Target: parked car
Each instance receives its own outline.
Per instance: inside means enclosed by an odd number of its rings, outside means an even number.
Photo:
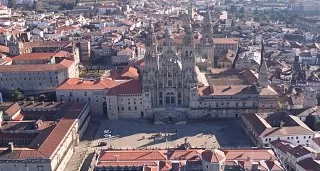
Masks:
[[[107,138],[113,136],[110,134],[104,134],[104,137]]]
[[[104,130],[104,134],[111,134],[111,131],[109,130]]]
[[[106,146],[108,144],[105,142],[100,142],[99,141],[98,146]]]

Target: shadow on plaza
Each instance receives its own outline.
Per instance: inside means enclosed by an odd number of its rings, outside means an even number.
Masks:
[[[94,136],[94,140],[103,138],[103,130],[107,129],[112,131],[113,136],[108,140],[112,140],[126,137],[141,133],[147,134],[147,136],[138,138],[132,141],[140,141],[144,139],[149,139],[149,142],[145,144],[140,146],[139,148],[143,148],[154,145],[168,142],[173,141],[186,137],[192,137],[202,135],[214,135],[221,147],[230,148],[245,147],[249,147],[253,146],[253,145],[249,138],[245,133],[241,127],[240,121],[236,119],[217,119],[195,120],[189,120],[186,125],[177,125],[173,124],[161,125],[154,125],[153,121],[145,119],[130,119],[112,121],[104,119],[105,120],[100,120],[100,127],[98,131],[95,131],[96,136]],[[159,134],[164,136],[154,138],[152,137]]]

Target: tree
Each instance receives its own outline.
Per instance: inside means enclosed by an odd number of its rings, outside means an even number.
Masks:
[[[12,101],[17,101],[25,99],[24,98],[24,96],[22,92],[17,89],[13,89],[15,90],[11,90],[10,93],[10,97]]]
[[[8,7],[10,8],[14,8],[16,5],[16,0],[8,0]]]
[[[30,96],[26,99],[29,101],[34,101],[36,99],[32,96]]]
[[[231,5],[229,9],[230,11],[230,13],[234,13],[238,10],[237,9],[235,5]]]
[[[47,97],[43,94],[41,94],[40,96],[39,94],[39,99],[40,101],[44,101],[46,98]]]

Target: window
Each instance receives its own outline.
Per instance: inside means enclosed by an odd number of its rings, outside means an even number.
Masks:
[[[85,92],[85,96],[87,96],[87,92]]]
[[[134,107],[136,111],[137,109],[136,105],[135,107]]]
[[[129,105],[128,109],[130,112],[131,109]]]
[[[170,88],[171,87],[173,83],[172,84],[172,80],[168,80],[167,84]]]
[[[166,93],[166,104],[175,104],[175,96],[173,92],[170,92]]]

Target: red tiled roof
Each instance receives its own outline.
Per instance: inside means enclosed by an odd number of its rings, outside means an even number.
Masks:
[[[23,120],[24,116],[24,115],[20,113],[13,118],[12,119],[12,120],[16,121],[20,121]]]
[[[0,72],[33,72],[50,71],[55,71],[67,69],[73,62],[74,61],[67,60],[65,59],[60,62],[61,63],[55,64],[35,64],[17,65],[0,65]]]
[[[7,46],[1,45],[0,46],[0,52],[8,54],[9,52],[9,48]]]
[[[12,58],[14,61],[21,60],[42,60],[49,59],[55,55],[57,53],[27,53],[23,54],[16,56]]]
[[[237,38],[213,38],[214,45],[215,44],[235,44],[239,43],[239,39]]]
[[[246,170],[251,169],[253,162],[259,163],[259,169],[272,170],[284,170],[281,165],[272,149],[240,149],[236,150],[232,149],[228,150],[212,150],[214,151],[195,149],[181,150],[169,149],[168,151],[164,150],[109,150],[100,152],[100,157],[97,164],[99,166],[107,166],[112,167],[121,166],[145,166],[147,171],[151,169],[146,167],[158,167],[159,170],[168,170],[172,168],[172,161],[179,161],[179,168],[184,168],[182,167],[186,164],[186,160],[191,163],[194,157],[199,153],[202,158],[199,158],[211,162],[217,162],[222,161],[229,165],[238,165],[242,166]]]
[[[102,151],[100,154],[99,161],[128,161],[126,162],[133,161],[149,161],[162,160],[166,160],[165,151],[157,150],[124,150],[120,151]]]
[[[108,92],[108,95],[128,94],[141,94],[142,92],[142,85],[141,80],[131,80],[127,81],[121,81],[121,83],[116,86],[112,87]]]
[[[257,90],[256,90],[255,86],[239,85],[233,85],[229,86],[213,86],[203,87],[199,88],[199,91],[200,95],[215,95],[226,96],[240,94],[257,94]]]
[[[121,167],[126,166],[147,166],[145,165],[150,166],[157,166],[157,163],[154,161],[106,161],[108,162],[102,161],[100,161],[96,164],[99,166],[123,166]]]
[[[68,104],[67,108],[61,109],[59,112],[63,114],[63,118],[59,121],[52,131],[48,136],[44,142],[42,143],[38,149],[38,151],[47,156],[50,157],[52,154],[56,149],[66,135],[66,134],[71,128],[71,127],[74,123],[85,106],[83,103],[73,103],[69,105]]]
[[[21,109],[18,103],[16,103],[18,102],[14,103],[11,105],[7,107],[9,108],[5,109],[4,113],[10,116],[12,116],[18,112],[20,111],[18,110],[22,110]]]
[[[212,163],[217,163],[222,162],[226,160],[226,158],[223,152],[219,150],[215,149],[214,150],[210,151],[212,150],[207,150],[202,153],[202,157],[204,161],[205,160]]]
[[[317,137],[312,140],[316,143],[314,144],[317,144],[319,147],[320,145],[320,137]]]
[[[57,90],[67,90],[71,89],[80,90],[102,90],[111,88],[119,84],[120,83],[110,79],[106,79],[100,80],[101,79],[86,80],[79,78],[71,78],[67,80],[58,87]]]
[[[307,171],[319,171],[320,169],[320,164],[311,158],[306,158],[308,159],[305,159],[301,161],[300,160],[297,164],[301,166],[301,167]]]
[[[36,42],[25,42],[23,45],[24,48],[28,48],[43,47],[65,47],[69,45],[71,45],[72,42],[66,41],[38,41]]]
[[[16,149],[12,152],[10,152],[6,149],[2,149],[4,150],[0,150],[0,160],[18,159],[47,159],[47,156],[46,156],[37,150],[31,149]]]
[[[201,154],[202,150],[192,149],[188,150],[174,150],[168,151],[168,159],[171,160],[201,160]]]
[[[0,27],[0,33],[4,33],[8,31],[2,27]]]
[[[139,77],[138,69],[135,68],[135,67],[128,65],[123,68],[121,69],[114,69],[110,71],[111,75],[111,78],[115,80],[128,79],[138,79]]]

